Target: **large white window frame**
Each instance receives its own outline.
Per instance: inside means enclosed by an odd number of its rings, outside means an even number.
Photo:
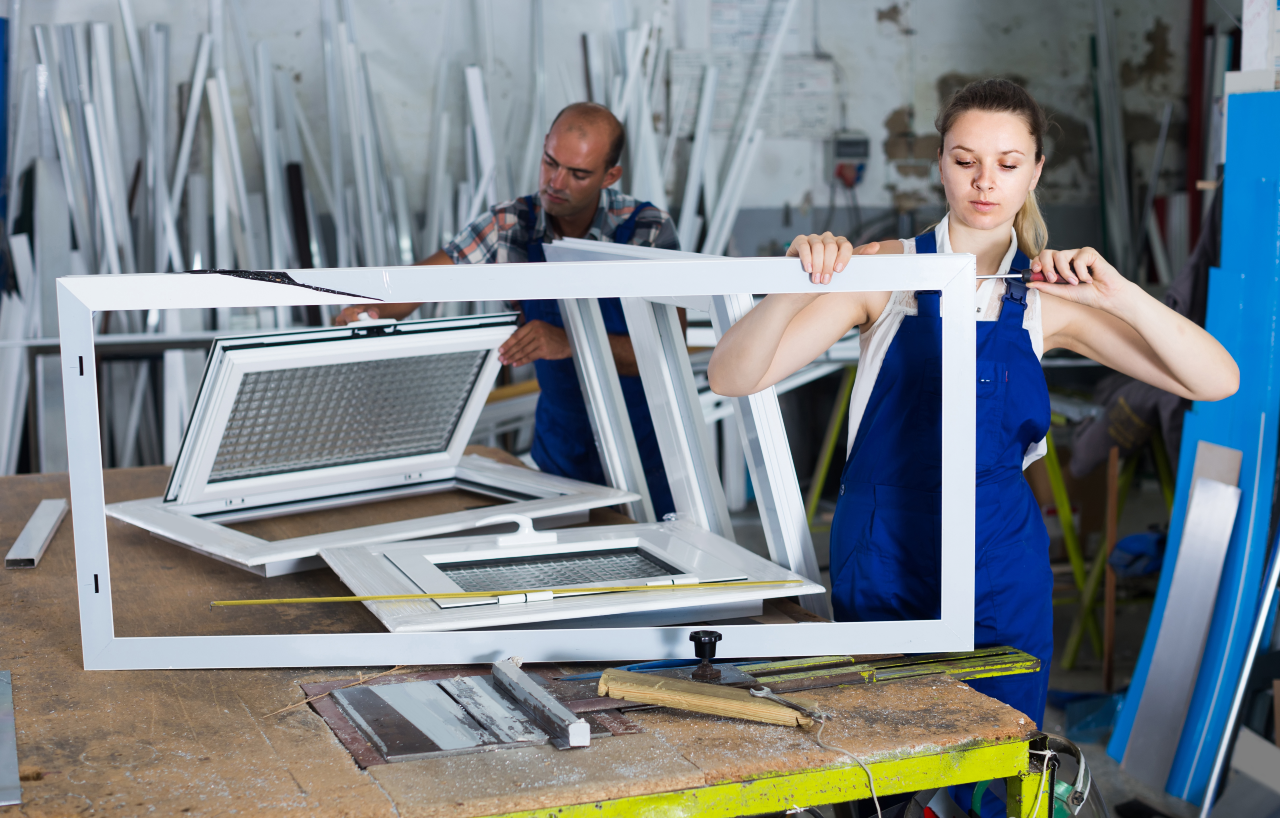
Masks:
[[[116,637],[113,620],[92,320],[94,311],[234,307],[280,307],[361,302],[468,301],[539,299],[581,300],[616,297],[666,305],[722,293],[711,300],[720,333],[749,309],[752,293],[803,293],[935,290],[942,292],[942,415],[941,617],[936,620],[784,625],[722,625],[724,654],[741,657],[971,650],[973,643],[974,577],[975,369],[976,324],[970,306],[976,281],[973,255],[856,256],[829,286],[812,285],[796,259],[701,257],[487,265],[471,268],[465,276],[434,275],[419,268],[367,268],[287,271],[258,279],[199,274],[63,277],[57,282],[78,592],[85,669],[296,667],[488,662],[516,653],[528,661],[608,661],[639,658],[688,657],[688,627],[296,635]],[[772,391],[736,401],[756,486],[775,498],[800,497],[789,455],[781,464],[777,425],[763,423]],[[794,509],[775,509],[778,543],[770,555],[795,571],[805,556],[797,545]],[[635,346],[642,372],[663,352],[642,341]]]

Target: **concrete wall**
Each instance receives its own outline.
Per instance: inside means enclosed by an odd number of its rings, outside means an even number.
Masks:
[[[873,149],[857,198],[868,214],[939,203],[936,167],[928,164],[937,144],[931,123],[944,96],[968,79],[996,75],[1018,78],[1043,103],[1054,121],[1041,191],[1049,210],[1059,206],[1082,237],[1097,198],[1097,173],[1089,136],[1093,115],[1089,41],[1095,29],[1093,3],[1031,3],[1019,0],[801,0],[784,48],[787,53],[815,55],[833,60],[843,126],[867,132]],[[423,209],[437,105],[452,113],[451,164],[455,179],[463,174],[461,126],[467,119],[460,67],[473,62],[486,68],[497,143],[511,158],[513,180],[529,133],[532,43],[531,0],[360,0],[352,3],[359,47],[368,53],[374,87],[384,101],[398,158],[405,170],[412,208]],[[1139,179],[1145,183],[1161,111],[1167,100],[1174,103],[1172,140],[1161,171],[1170,184],[1182,186],[1188,3],[1163,0],[1108,0],[1125,112],[1125,125]],[[620,24],[650,20],[663,27],[671,47],[706,48],[711,15],[727,10],[723,0],[544,0],[548,108],[553,111],[568,101],[586,96],[580,35],[588,31],[612,38]],[[275,63],[292,77],[322,150],[328,147],[318,1],[242,0],[250,39],[268,42]],[[744,209],[769,214],[781,236],[824,213],[830,191],[823,176],[822,145],[816,140],[767,139],[742,199]],[[198,33],[207,27],[207,4],[198,0],[133,0],[137,23],[166,22],[172,31],[171,77],[189,74]],[[125,107],[134,104],[116,0],[45,0],[24,3],[24,23],[102,20],[116,24],[118,84]],[[245,105],[234,41],[227,42],[234,106]],[[137,155],[137,116],[122,115],[130,164]],[[735,239],[739,252],[756,253],[758,243],[740,227]],[[35,48],[26,36],[18,61],[30,66]],[[441,101],[434,99],[441,67],[450,72]],[[242,145],[252,145],[247,117],[238,118]],[[258,157],[246,148],[246,171],[255,180]],[[500,194],[518,193],[506,178],[499,178]]]

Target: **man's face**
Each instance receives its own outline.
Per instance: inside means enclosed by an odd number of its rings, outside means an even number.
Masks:
[[[621,173],[621,167],[606,168],[606,161],[609,145],[609,136],[606,128],[568,122],[561,120],[548,134],[545,140],[540,173],[539,189],[542,205],[548,214],[558,217],[572,216],[587,210],[595,211],[600,190],[616,182]]]

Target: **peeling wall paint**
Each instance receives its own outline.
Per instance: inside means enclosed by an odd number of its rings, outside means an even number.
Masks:
[[[1090,130],[1094,117],[1090,39],[1096,29],[1092,3],[1027,3],[1016,0],[901,0],[895,4],[815,0],[819,47],[832,54],[840,68],[846,125],[870,132],[875,152],[858,195],[863,204],[890,206],[907,190],[936,200],[936,165],[925,180],[916,168],[899,162],[909,133],[917,146],[924,134],[933,134],[932,121],[950,93],[971,79],[1000,75],[1021,82],[1044,105],[1052,123],[1046,142],[1047,163],[1040,190],[1046,203],[1081,204],[1097,202],[1097,182]],[[1185,72],[1188,17],[1185,5],[1153,0],[1108,1],[1119,66],[1124,78],[1122,93],[1138,177],[1145,182],[1164,102],[1174,102],[1171,144],[1165,153],[1164,174],[1180,180],[1183,166],[1181,139],[1185,117]],[[762,180],[748,191],[752,205],[770,205],[770,193]],[[901,127],[905,115],[911,127]]]

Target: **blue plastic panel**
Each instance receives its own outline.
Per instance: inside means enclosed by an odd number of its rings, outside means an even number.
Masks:
[[[1240,481],[1242,500],[1222,576],[1211,625],[1180,744],[1166,788],[1170,793],[1192,802],[1201,803],[1256,613],[1265,561],[1276,470],[1277,424],[1280,420],[1280,383],[1276,380],[1280,315],[1280,160],[1276,134],[1280,133],[1280,92],[1234,95],[1230,98],[1221,267],[1211,270],[1206,328],[1223,343],[1241,367],[1241,385],[1236,395],[1217,403],[1194,403],[1185,420],[1167,551],[1152,616],[1129,692],[1140,695],[1144,687],[1180,543],[1197,441],[1205,440],[1244,452]],[[1138,696],[1128,696],[1107,751],[1115,759],[1122,759],[1137,710]]]

